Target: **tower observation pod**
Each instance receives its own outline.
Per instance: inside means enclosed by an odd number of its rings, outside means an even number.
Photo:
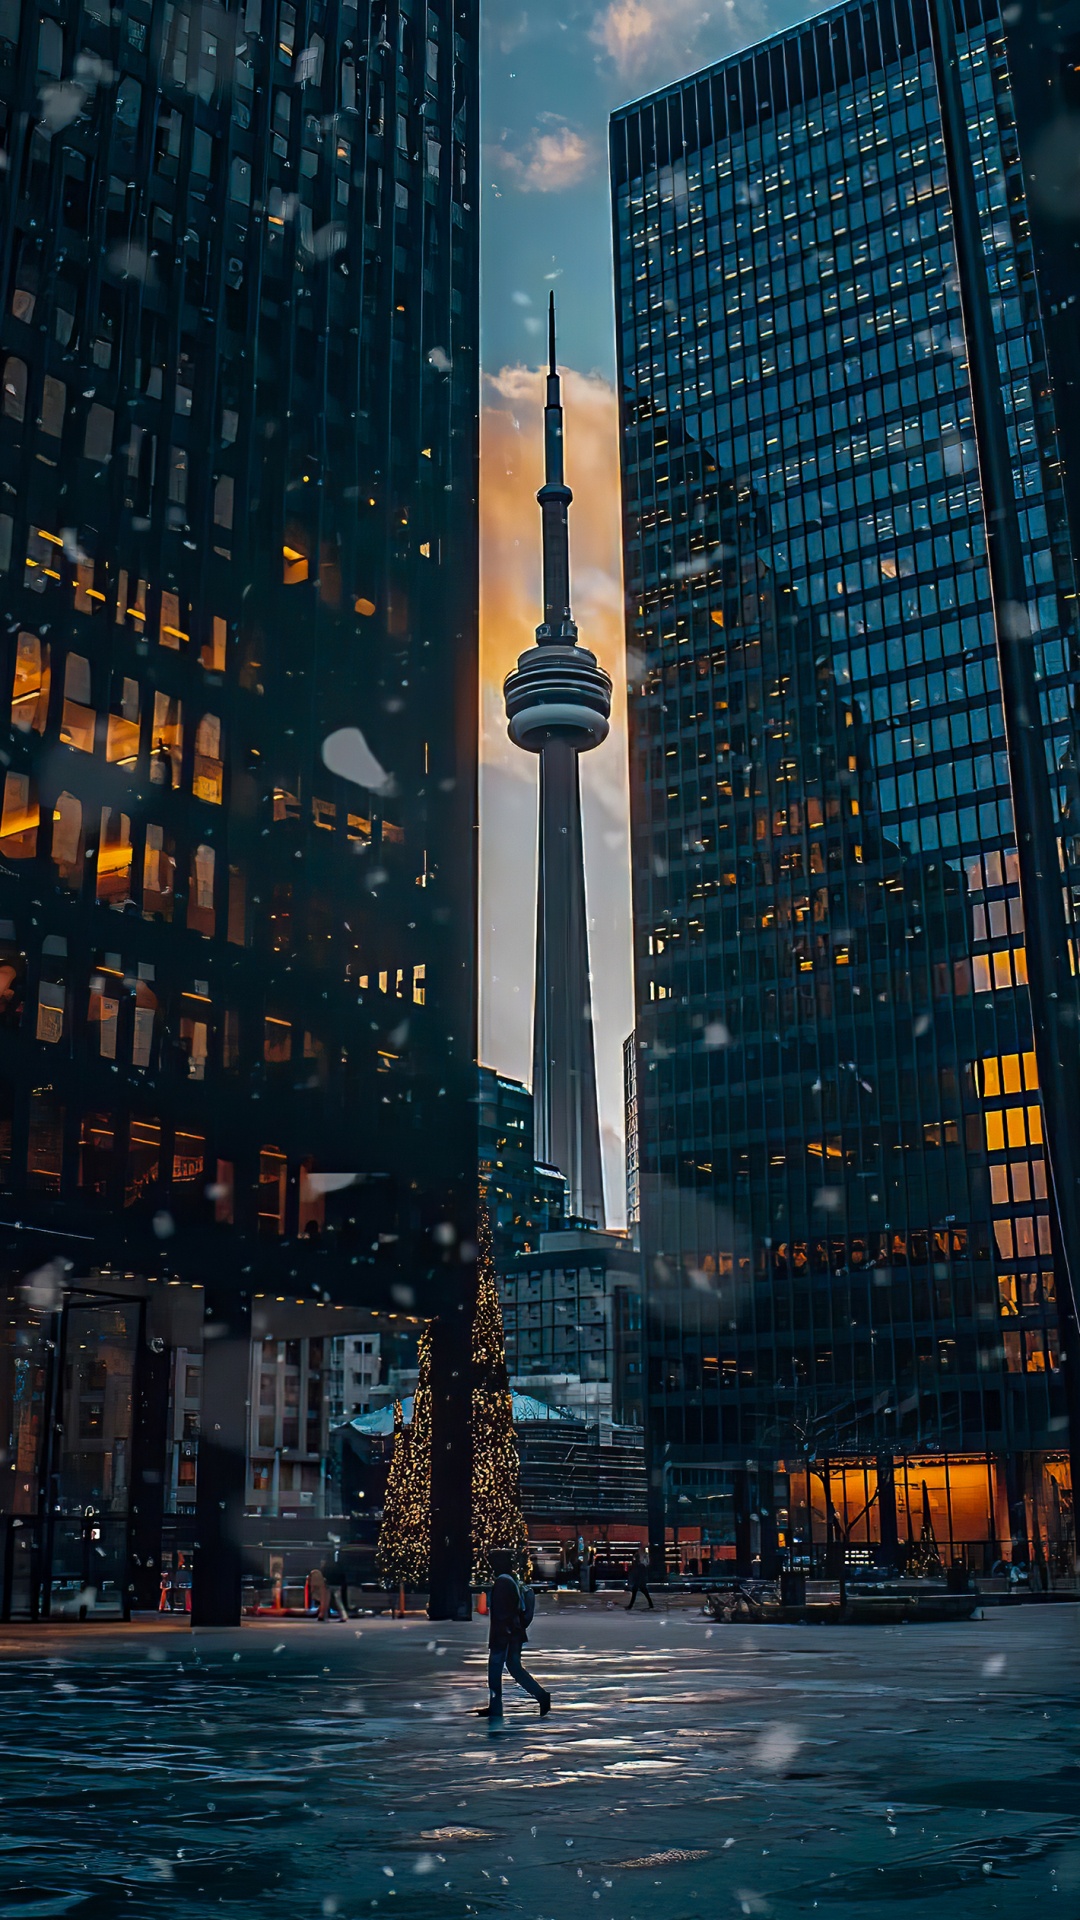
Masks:
[[[567,1179],[570,1210],[577,1217],[604,1224],[604,1209],[587,930],[578,755],[601,745],[609,731],[611,681],[592,653],[580,645],[570,606],[568,516],[572,494],[564,479],[562,404],[555,352],[554,293],[549,303],[549,357],[545,413],[545,481],[537,496],[542,515],[544,615],[533,646],[523,653],[503,684],[509,735],[516,745],[540,757],[537,941],[533,1047],[533,1095],[537,1160],[558,1167]]]

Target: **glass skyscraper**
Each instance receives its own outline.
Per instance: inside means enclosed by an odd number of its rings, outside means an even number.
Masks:
[[[927,7],[844,6],[614,115],[611,129],[629,650],[636,979],[636,1139],[644,1261],[653,1530],[744,1560],[858,1551],[881,1558],[1066,1556],[1073,1534],[1059,1299],[1012,795],[987,544],[986,454],[969,374],[971,328],[980,317],[998,377],[1023,583],[1018,603],[997,610],[1007,635],[1029,630],[1046,788],[1053,801],[1051,907],[1075,876],[1076,499],[1070,496],[1077,310],[1076,219],[1051,164],[1055,119],[1070,106],[1080,52],[974,3],[948,20],[962,180],[946,166],[947,97]],[[967,193],[981,266],[974,273],[957,228]]]
[[[199,1284],[222,1337],[208,1346],[199,1472],[212,1533],[218,1472],[240,1500],[248,1318],[253,1294],[431,1311],[467,1303],[476,1196],[474,990],[478,368],[475,8],[422,0],[253,0],[212,8],[165,0],[32,6],[0,4],[0,592],[5,663],[0,835],[0,1244],[20,1314],[25,1272],[62,1256],[91,1289]],[[161,1359],[141,1343],[134,1392],[164,1448]],[[467,1603],[468,1461],[434,1498],[465,1503],[460,1587]],[[26,1414],[19,1350],[8,1348],[5,1402],[13,1423]],[[216,1556],[237,1593],[235,1558]]]

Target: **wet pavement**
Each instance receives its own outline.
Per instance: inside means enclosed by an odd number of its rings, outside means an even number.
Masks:
[[[435,1628],[422,1619],[255,1623],[233,1632],[192,1634],[180,1623],[0,1630],[0,1920],[72,1914],[80,1920],[191,1920],[224,1912],[243,1920],[463,1919],[469,1915],[525,1915],[527,1920],[686,1920],[693,1915],[952,1920],[1027,1912],[1046,1898],[1060,1920],[1080,1916],[1080,1605],[999,1610],[966,1624],[885,1628],[713,1626],[698,1614],[584,1609],[536,1617],[528,1662],[556,1697],[547,1721],[508,1682],[505,1730],[495,1733],[467,1711],[483,1699],[485,1623]]]

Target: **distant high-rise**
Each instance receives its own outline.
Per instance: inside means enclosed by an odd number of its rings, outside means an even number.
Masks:
[[[239,1604],[236,1503],[242,1501],[248,1321],[253,1294],[441,1311],[435,1342],[458,1342],[442,1378],[464,1379],[476,1188],[474,989],[477,524],[477,49],[475,5],[258,0],[214,9],[143,0],[36,8],[9,0],[0,9],[0,349],[0,584],[5,742],[0,850],[0,1141],[4,1273],[26,1318],[19,1279],[54,1253],[70,1261],[94,1296],[176,1279],[201,1285],[219,1338],[206,1344],[196,1608],[209,1620]],[[138,1335],[134,1305],[116,1339],[138,1344],[128,1478],[110,1483],[110,1513],[153,1483],[168,1363]],[[436,1584],[468,1607],[468,1421],[458,1417],[435,1491]],[[78,1500],[77,1427],[66,1426],[59,1456],[45,1431],[21,1499]],[[21,1333],[28,1355],[46,1352],[33,1311]],[[0,1380],[0,1405],[21,1420],[26,1410]],[[150,1562],[145,1509],[139,1580]],[[65,1307],[46,1286],[37,1306]]]
[[[536,645],[523,654],[504,684],[510,739],[540,757],[540,807],[533,1075],[536,1159],[559,1168],[566,1178],[571,1215],[602,1223],[605,1218],[593,1036],[578,756],[602,743],[608,732],[612,684],[593,654],[579,644],[570,606],[568,510],[573,495],[564,480],[563,419],[555,351],[554,294],[549,306],[549,357],[545,414],[545,481],[537,496],[542,511],[544,619],[536,631]]]
[[[1080,283],[1077,213],[1048,157],[1074,137],[1080,26],[982,3],[854,1],[615,115],[611,124],[629,636],[635,668],[630,707],[636,981],[636,1098],[655,1537],[671,1519],[739,1557],[855,1545],[893,1559],[930,1518],[941,1547],[988,1557],[1072,1550],[1065,1378],[1077,1214],[1072,901],[1080,897],[1075,716],[1080,449],[1075,401]]]

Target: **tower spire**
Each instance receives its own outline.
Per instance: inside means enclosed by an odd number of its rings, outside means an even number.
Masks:
[[[545,482],[536,496],[542,512],[543,551],[544,618],[536,633],[538,642],[552,641],[575,642],[577,635],[570,610],[568,534],[568,509],[573,497],[564,479],[563,424],[561,385],[557,369],[555,296],[553,289],[549,296],[548,325],[549,360],[546,385],[545,426]]]

